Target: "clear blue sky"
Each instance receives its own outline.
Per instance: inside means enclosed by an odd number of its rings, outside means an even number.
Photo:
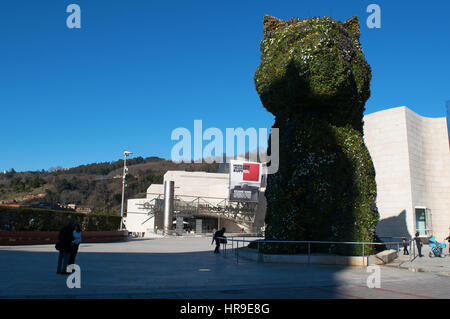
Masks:
[[[227,127],[272,127],[274,117],[262,107],[254,87],[253,76],[260,61],[259,43],[263,36],[262,21],[264,13],[286,19],[294,17],[328,16],[343,21],[357,14],[361,23],[361,42],[367,59],[373,70],[372,95],[366,106],[366,114],[392,107],[405,105],[423,116],[445,117],[445,101],[450,99],[450,5],[449,1],[363,0],[266,1],[262,0],[192,1],[188,0],[170,1],[27,0],[2,0],[0,8],[0,85],[1,127],[0,169],[37,170],[56,166],[71,167],[86,163],[118,160],[126,147],[137,156],[159,156],[168,159],[174,142],[169,139],[173,129],[183,126],[193,131],[193,120],[202,119],[204,128],[217,127],[223,130]],[[66,28],[66,8],[71,2],[81,6],[82,29]],[[382,29],[368,29],[365,23],[368,16],[366,9],[371,2],[381,6]]]

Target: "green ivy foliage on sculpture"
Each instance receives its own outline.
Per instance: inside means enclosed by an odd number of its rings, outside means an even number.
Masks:
[[[343,23],[327,17],[303,19],[293,18],[287,21],[264,15],[264,38],[261,43],[261,62],[255,74],[256,89],[265,108],[275,116],[275,126],[280,130],[280,168],[278,172],[268,177],[268,184],[265,194],[267,199],[266,228],[266,239],[279,240],[362,241],[368,242],[375,240],[375,230],[379,217],[375,202],[376,198],[375,172],[371,158],[363,140],[363,118],[364,106],[370,95],[371,70],[365,59],[359,40],[359,23],[356,16]],[[328,245],[314,245],[313,251],[331,251],[341,254],[361,255],[362,246]],[[304,251],[305,246],[265,246],[266,250],[277,253]],[[371,251],[366,245],[366,253]]]

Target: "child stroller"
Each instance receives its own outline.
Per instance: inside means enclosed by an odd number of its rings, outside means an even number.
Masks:
[[[443,249],[446,248],[446,244],[444,243],[440,243],[436,241],[434,236],[432,236],[429,240],[429,245],[431,249],[430,253],[429,251],[429,256],[430,258],[435,257],[445,257],[445,254],[443,254]]]

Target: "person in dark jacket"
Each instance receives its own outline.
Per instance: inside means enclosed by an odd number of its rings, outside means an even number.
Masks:
[[[408,248],[408,243],[405,237],[402,238],[403,246],[403,255],[409,255]]]
[[[450,235],[444,239],[447,240],[449,244],[449,256],[450,254]],[[450,227],[449,230],[450,232]]]
[[[224,227],[222,229],[215,232],[215,236],[214,237],[216,242],[216,246],[214,252],[215,253],[220,253],[220,245],[223,240],[224,234],[226,230]]]
[[[57,274],[69,274],[67,271],[67,267],[72,249],[73,233],[74,226],[72,222],[70,222],[60,230],[58,238],[59,242],[58,243],[59,253],[57,269]]]
[[[419,239],[419,234],[417,231],[415,234],[415,238],[414,238],[418,251],[419,257],[423,257],[422,253],[421,252],[422,246],[422,242],[420,238]]]

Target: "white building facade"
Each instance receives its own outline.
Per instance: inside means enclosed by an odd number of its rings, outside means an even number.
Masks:
[[[186,208],[191,210],[198,206],[201,207],[201,211],[207,211],[211,208],[212,213],[207,214],[203,213],[203,228],[201,232],[211,232],[213,227],[225,227],[232,232],[241,232],[243,227],[246,232],[253,232],[255,229],[246,229],[247,225],[240,225],[239,222],[234,222],[223,215],[214,213],[214,208],[235,205],[229,203],[230,179],[229,173],[215,173],[199,172],[177,171],[168,171],[164,176],[164,183],[172,181],[175,183],[174,196],[175,194],[175,200],[191,206]],[[156,232],[162,234],[162,229],[163,221],[161,216],[157,214],[153,214],[155,207],[159,205],[160,211],[162,207],[164,198],[164,184],[151,184],[147,190],[146,198],[138,199],[129,199],[127,202],[127,213],[124,222],[128,231],[134,233],[146,236]],[[265,207],[265,199],[263,195],[264,188],[261,188],[260,201],[257,206],[258,223],[262,226],[264,222]]]
[[[422,117],[404,106],[388,109],[364,116],[364,139],[372,158],[376,172],[377,194],[377,204],[380,214],[380,221],[377,227],[377,233],[380,238],[413,237],[416,232],[421,236],[426,237],[434,235],[438,241],[442,241],[447,236],[450,225],[450,154],[447,118],[430,118]]]

